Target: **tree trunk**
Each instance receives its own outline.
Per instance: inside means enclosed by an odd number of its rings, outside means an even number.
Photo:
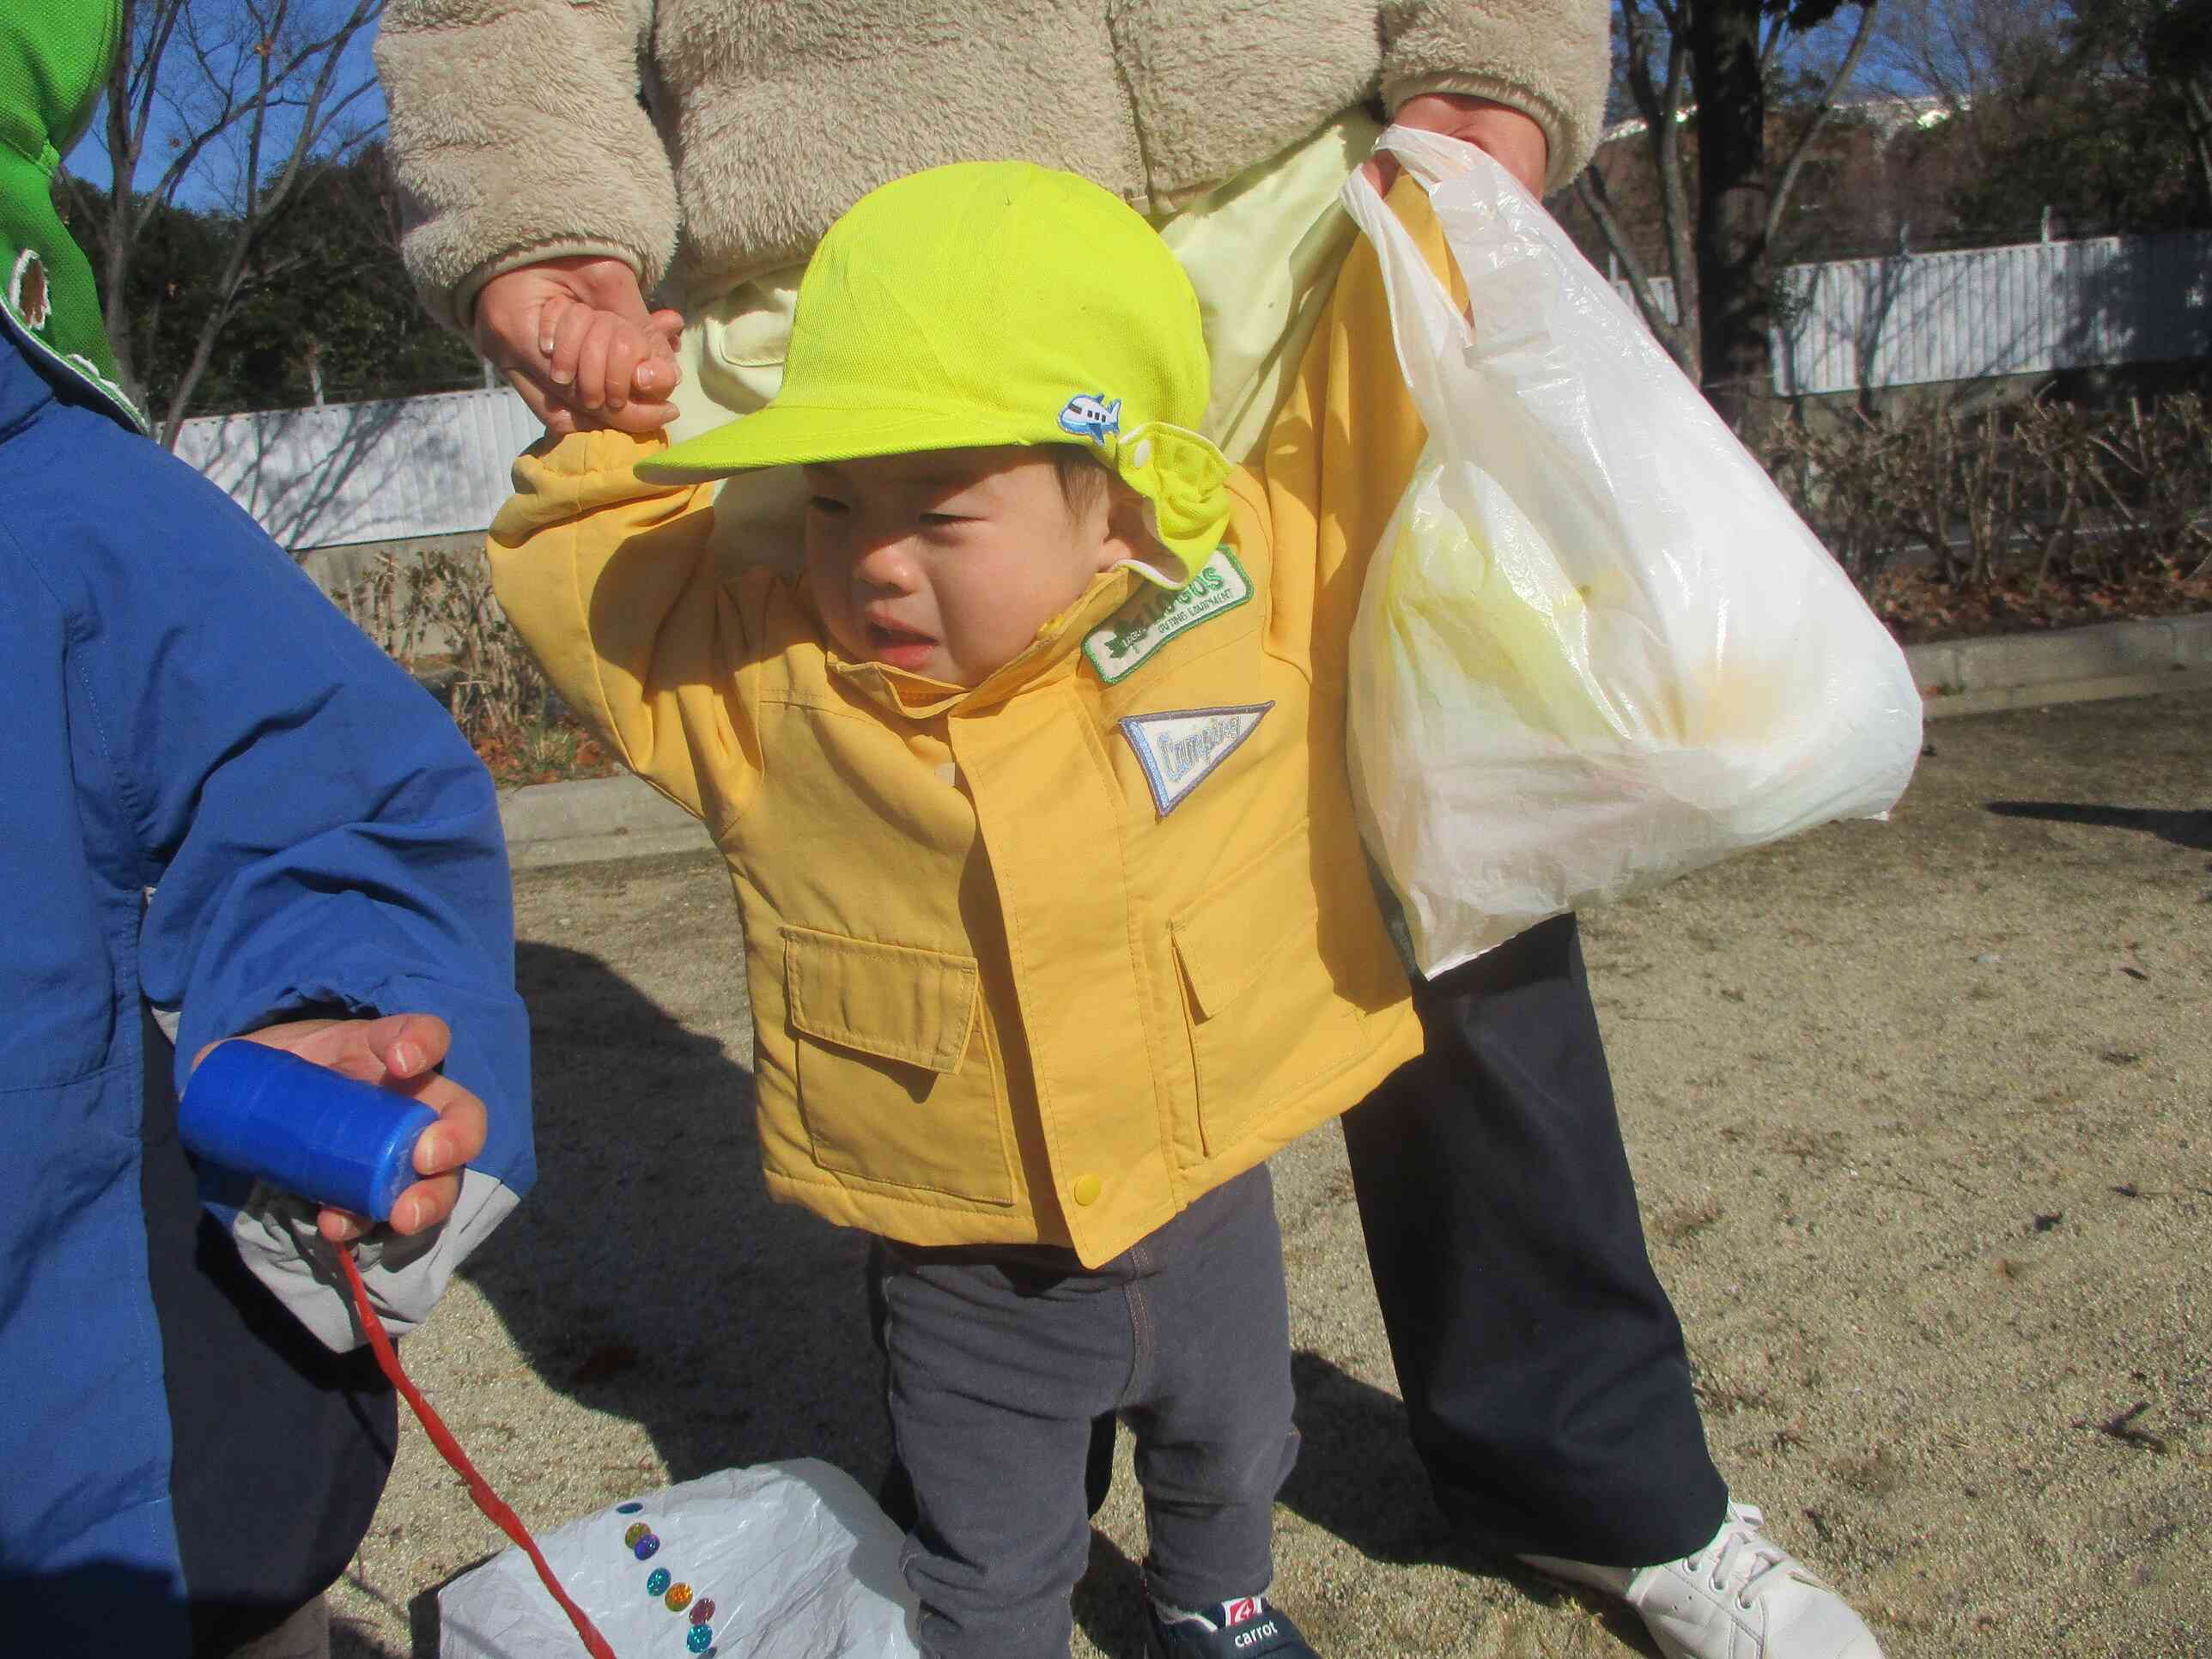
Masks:
[[[1760,63],[1760,14],[1757,0],[1699,0],[1689,9],[1698,154],[1697,241],[1700,356],[1705,392],[1719,414],[1739,431],[1771,391],[1769,329],[1772,321],[1768,265],[1765,92]]]
[[[2203,211],[2212,216],[2212,71],[2201,76],[2184,78],[2179,88],[2184,105],[2185,123],[2197,164],[2197,179]]]
[[[143,409],[146,388],[140,379],[126,296],[134,240],[131,220],[135,210],[131,185],[139,151],[131,125],[131,73],[136,12],[134,0],[123,0],[118,23],[125,48],[118,51],[109,65],[104,102],[106,149],[112,179],[103,222],[100,289],[103,303],[103,324],[117,368],[117,381],[133,403]]]

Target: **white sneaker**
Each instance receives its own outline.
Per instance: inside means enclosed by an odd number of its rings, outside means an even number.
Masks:
[[[1753,1506],[1729,1503],[1728,1520],[1711,1543],[1684,1559],[1641,1569],[1615,1568],[1534,1555],[1520,1558],[1542,1571],[1622,1597],[1640,1613],[1666,1659],[1882,1659],[1870,1629],[1834,1590],[1762,1534],[1763,1514]]]

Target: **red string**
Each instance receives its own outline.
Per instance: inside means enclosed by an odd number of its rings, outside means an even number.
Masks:
[[[465,1482],[476,1505],[528,1555],[539,1577],[575,1629],[592,1659],[616,1659],[611,1648],[559,1583],[544,1557],[518,1516],[477,1471],[446,1425],[401,1369],[395,1351],[370,1305],[363,1282],[349,1247],[333,1246],[349,1286],[354,1309],[384,1374],[407,1402],[436,1449]]]

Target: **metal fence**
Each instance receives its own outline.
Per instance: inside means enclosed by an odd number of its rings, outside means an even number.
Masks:
[[[1775,390],[1784,395],[1826,393],[2212,356],[2212,233],[2108,238],[1957,252],[1913,253],[1796,268],[1790,272],[1791,315],[1774,353]]]
[[[1791,268],[1790,322],[1775,337],[1774,383],[1778,394],[1806,395],[2212,356],[2212,234],[2200,233],[1921,253]],[[284,545],[297,550],[483,531],[507,492],[510,463],[541,431],[518,396],[505,389],[186,421],[177,453],[223,487]],[[1671,310],[1672,285],[1661,281],[1658,298]]]
[[[1782,281],[1790,320],[1773,335],[1772,383],[1778,396],[1817,395],[2212,356],[2212,233],[2106,238],[1947,252],[1898,253],[1881,258],[1790,267]],[[1654,280],[1654,298],[1670,323],[1677,318],[1673,282]],[[1613,286],[1633,306],[1632,286],[1624,280]]]
[[[502,388],[185,421],[175,453],[223,488],[282,544],[292,550],[483,531],[509,492],[509,467],[517,455],[543,433],[518,395]]]

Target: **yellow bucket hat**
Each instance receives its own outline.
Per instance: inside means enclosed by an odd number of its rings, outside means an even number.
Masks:
[[[1010,162],[957,164],[919,173],[878,188],[842,215],[824,237],[801,280],[781,390],[766,407],[638,464],[647,479],[694,482],[751,469],[951,448],[1040,444],[1082,444],[1152,505],[1156,537],[1194,573],[1218,546],[1230,515],[1225,457],[1194,429],[1208,402],[1210,375],[1196,296],[1176,258],[1144,218],[1109,193],[1073,173]]]

